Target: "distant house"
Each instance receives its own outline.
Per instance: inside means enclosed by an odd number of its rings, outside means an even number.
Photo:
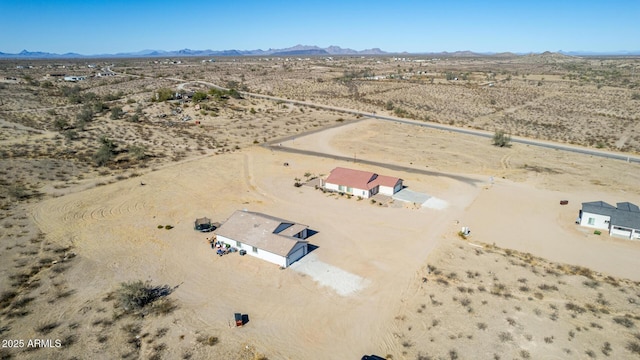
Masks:
[[[216,239],[246,252],[246,254],[271,262],[285,268],[301,258],[308,253],[308,243],[306,239],[310,234],[308,226],[260,213],[247,211],[235,211],[220,227],[215,230]]]
[[[579,213],[579,217],[577,221],[580,225],[593,228],[607,230],[611,236],[618,236],[630,239],[640,239],[640,209],[637,205],[627,202],[617,203],[616,207],[602,201],[597,201],[593,202],[586,202],[582,204],[582,208]]]
[[[346,168],[338,167],[331,171],[324,184],[324,188],[330,191],[335,191],[368,198],[379,193],[385,195],[391,196],[403,188],[403,180],[399,178],[395,177],[381,175],[371,172]]]
[[[64,81],[75,82],[82,81],[86,79],[86,77],[84,76],[65,76],[64,79]]]

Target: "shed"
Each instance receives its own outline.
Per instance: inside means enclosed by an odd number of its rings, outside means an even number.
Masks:
[[[210,219],[206,217],[202,217],[204,218],[199,218],[195,220],[195,222],[194,229],[198,231],[205,232],[211,231],[215,229],[215,226],[211,223],[211,219]]]

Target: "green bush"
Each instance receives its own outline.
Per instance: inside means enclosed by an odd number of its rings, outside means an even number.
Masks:
[[[595,230],[594,233],[596,235],[601,235],[601,231],[597,230]]]
[[[207,93],[199,91],[197,91],[193,96],[193,101],[198,102],[202,101],[207,99]]]
[[[152,99],[153,101],[162,102],[172,99],[174,94],[173,90],[168,88],[161,88],[156,92],[156,96]]]
[[[511,136],[507,134],[503,131],[501,130],[497,130],[494,134],[493,138],[492,139],[492,144],[496,146],[503,147],[509,147],[510,145],[511,140]]]

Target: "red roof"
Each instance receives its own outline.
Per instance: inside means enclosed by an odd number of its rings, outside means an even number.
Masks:
[[[395,186],[400,180],[400,178],[382,175],[378,175],[376,179],[374,181],[374,186],[377,185],[385,186],[390,187],[395,187]]]
[[[367,190],[374,188],[379,185],[385,186],[394,187],[400,179],[396,177],[385,176],[376,174],[372,172],[339,167],[333,169],[326,180],[327,183],[342,185],[349,187]]]

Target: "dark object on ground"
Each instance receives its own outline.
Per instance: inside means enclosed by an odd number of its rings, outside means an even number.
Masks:
[[[378,355],[365,355],[360,359],[363,360],[386,360],[385,358],[377,356]]]
[[[204,217],[203,218],[199,218],[195,220],[195,222],[194,229],[201,232],[209,232],[214,230],[217,228],[211,223],[211,219]]]
[[[243,318],[241,313],[234,313],[235,321],[237,327],[242,327],[243,325]]]
[[[560,203],[560,205],[567,205],[569,201],[567,200],[561,200]]]
[[[246,250],[242,249],[239,251],[240,256],[241,255],[242,256],[246,255]]]
[[[282,165],[287,166],[289,166],[289,164],[290,163],[286,162]]]

